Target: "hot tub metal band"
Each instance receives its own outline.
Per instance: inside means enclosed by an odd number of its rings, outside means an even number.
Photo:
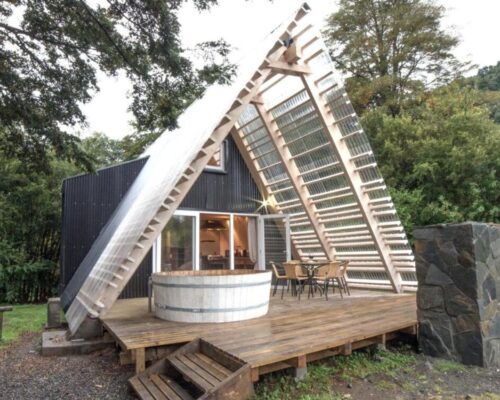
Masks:
[[[198,284],[200,285],[192,284],[184,284],[166,283],[154,282],[153,280],[152,285],[157,286],[166,287],[189,288],[202,288],[200,289],[209,288],[230,288],[251,287],[269,285],[270,283],[269,281],[263,282],[245,283],[223,284]]]
[[[196,308],[188,308],[176,307],[161,305],[155,303],[155,307],[166,310],[177,311],[181,312],[202,313],[226,312],[234,312],[250,310],[266,306],[268,305],[269,301],[256,305],[237,308],[208,308],[204,309]]]

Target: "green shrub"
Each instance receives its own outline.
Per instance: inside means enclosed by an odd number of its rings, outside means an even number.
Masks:
[[[0,241],[0,303],[7,303],[11,304],[24,303],[36,303],[43,302],[49,297],[54,295],[55,290],[58,280],[58,266],[54,261],[46,260],[28,261],[26,255],[22,249],[16,249],[8,243],[4,241]]]

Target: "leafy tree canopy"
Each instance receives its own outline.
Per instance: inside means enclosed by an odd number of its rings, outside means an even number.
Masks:
[[[495,122],[500,124],[500,61],[495,65],[487,66],[480,68],[477,75],[472,80],[473,84],[480,90],[486,91],[486,96],[490,109],[490,116]]]
[[[116,140],[111,138],[100,132],[96,132],[81,140],[81,147],[83,151],[90,156],[94,167],[96,169],[112,165],[120,162],[124,160],[124,151],[121,140]]]
[[[409,233],[415,225],[471,220],[496,222],[500,220],[500,139],[500,126],[492,121],[482,93],[472,88],[454,84],[431,91],[419,98],[415,107],[395,117],[389,116],[380,110],[369,111],[363,118],[363,124],[370,137],[376,153],[382,175],[391,188],[398,211]]]
[[[347,82],[347,89],[358,113],[376,106],[384,106],[393,115],[399,113],[402,101],[427,85],[449,81],[464,65],[458,62],[450,51],[459,43],[456,37],[442,29],[441,20],[444,14],[444,8],[428,0],[339,0],[339,9],[328,18],[325,33],[330,46],[333,60],[337,68],[351,77]]]
[[[81,169],[69,162],[56,159],[52,152],[47,155],[51,173],[40,173],[34,169],[27,171],[22,162],[14,157],[10,158],[0,152],[0,217],[0,302],[36,302],[45,301],[47,297],[56,294],[55,289],[58,282],[59,269],[58,265],[60,245],[61,205],[61,183],[64,178],[80,173]]]
[[[49,151],[91,168],[91,161],[78,144],[78,139],[68,128],[86,122],[80,106],[90,100],[94,92],[99,89],[96,74],[100,70],[112,76],[122,70],[132,82],[132,111],[136,119],[136,127],[139,132],[154,132],[175,126],[177,116],[203,89],[206,84],[230,76],[232,70],[226,59],[228,47],[224,41],[204,43],[198,50],[207,55],[205,68],[196,69],[190,60],[191,55],[182,48],[179,38],[180,27],[177,18],[177,11],[186,0],[159,1],[153,0],[107,0],[97,3],[84,0],[13,0],[0,3],[0,119],[3,129],[0,151],[23,160],[26,168],[49,168]],[[192,0],[199,9],[206,9],[215,4],[217,0]]]
[[[479,89],[484,90],[496,91],[500,91],[500,60],[496,65],[488,66],[480,68],[477,75],[477,85]]]

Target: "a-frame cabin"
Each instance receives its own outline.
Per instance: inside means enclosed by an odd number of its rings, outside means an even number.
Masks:
[[[307,19],[309,8],[305,3],[292,19],[276,29],[248,55],[240,66],[234,83],[210,88],[180,116],[177,129],[163,134],[146,153],[147,157],[134,162],[137,168],[128,178],[126,190],[76,269],[67,275],[62,300],[71,334],[76,334],[85,320],[105,316],[148,255],[149,268],[156,271],[162,263],[157,251],[168,241],[161,235],[167,228],[170,235],[182,231],[184,240],[187,234],[195,244],[186,246],[195,254],[189,261],[169,260],[170,267],[204,269],[204,261],[221,262],[222,268],[234,269],[240,266],[266,269],[271,255],[285,258],[349,260],[348,280],[351,287],[399,292],[416,290],[414,257],[369,143],[345,91],[335,80],[333,66],[319,32]],[[231,175],[234,171],[224,170],[233,155],[243,161],[249,194],[240,196],[240,202],[254,202],[255,210],[236,213],[222,208],[243,191],[241,182],[229,179],[215,189],[224,192],[216,213],[210,211],[211,217],[201,215],[207,210],[182,207],[195,185],[207,174]],[[200,225],[221,235],[215,227],[223,224],[228,238],[201,237]],[[278,251],[268,236],[279,232],[283,233]],[[202,198],[215,187],[199,185],[196,191]],[[238,222],[247,236],[240,244],[236,243]],[[66,208],[64,219],[72,221]],[[211,251],[220,257],[208,257]],[[72,188],[69,179],[66,190]],[[207,254],[201,255],[202,245]]]

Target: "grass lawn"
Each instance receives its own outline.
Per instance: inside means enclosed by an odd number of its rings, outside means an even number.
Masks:
[[[500,370],[466,366],[442,359],[432,358],[416,353],[411,346],[403,345],[386,350],[378,348],[374,351],[357,351],[346,357],[340,355],[308,364],[308,374],[304,380],[296,382],[288,373],[278,372],[264,376],[256,386],[254,400],[361,400],[384,399],[441,399],[500,400]]]
[[[267,375],[256,387],[256,400],[270,400],[299,399],[303,400],[344,399],[344,394],[336,393],[332,385],[332,378],[337,377],[346,382],[351,382],[355,379],[362,379],[375,374],[383,374],[391,376],[404,370],[409,370],[417,363],[415,358],[410,352],[406,353],[383,351],[378,351],[375,355],[376,362],[373,356],[365,352],[355,352],[349,357],[338,356],[308,365],[308,376],[302,381],[296,382],[291,376],[281,373]]]
[[[47,315],[47,308],[46,304],[30,305],[13,305],[13,311],[4,313],[2,338],[0,341],[0,349],[19,338],[23,333],[30,332],[41,332],[46,321]]]

